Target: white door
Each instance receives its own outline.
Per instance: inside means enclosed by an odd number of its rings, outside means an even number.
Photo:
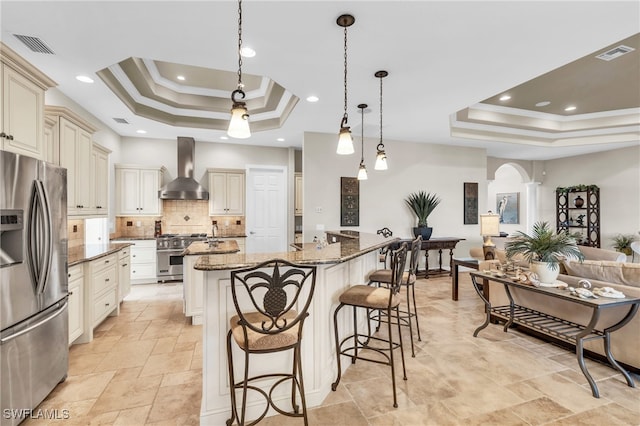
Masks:
[[[247,177],[246,230],[247,230],[246,253],[286,252],[286,208],[285,167],[253,166],[248,166],[246,177]]]

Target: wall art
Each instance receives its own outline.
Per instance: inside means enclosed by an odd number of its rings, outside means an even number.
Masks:
[[[341,226],[359,226],[359,181],[354,177],[341,177],[341,189],[340,193],[341,198],[340,202],[341,206]]]

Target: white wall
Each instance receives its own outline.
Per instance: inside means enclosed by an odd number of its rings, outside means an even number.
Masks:
[[[628,234],[637,234],[640,229],[640,144],[638,146],[592,154],[546,161],[545,169],[545,179],[540,189],[540,216],[542,220],[546,220],[555,225],[556,221],[555,212],[555,187],[564,187],[582,184],[596,184],[600,189],[601,225],[601,247],[611,249],[612,243],[611,238],[619,233]]]
[[[500,231],[512,234],[517,231],[522,231],[526,232],[527,228],[527,198],[526,194],[527,190],[525,184],[522,180],[521,174],[511,165],[506,164],[499,167],[495,172],[495,179],[488,184],[488,198],[487,203],[488,209],[495,213],[498,213],[497,206],[497,198],[496,194],[501,193],[519,193],[519,224],[500,224]]]
[[[354,155],[342,156],[336,154],[337,135],[306,132],[304,137],[303,154],[304,186],[304,242],[312,241],[314,235],[321,236],[322,232],[316,229],[316,225],[324,225],[325,230],[350,229],[371,232],[386,226],[394,232],[394,236],[412,237],[412,228],[416,223],[415,218],[403,200],[412,192],[422,190],[436,194],[443,200],[429,218],[429,226],[434,228],[433,237],[459,237],[467,239],[458,244],[454,254],[467,257],[469,246],[480,244],[479,225],[463,225],[463,182],[479,182],[479,212],[487,212],[486,154],[484,149],[392,141],[385,141],[389,167],[387,171],[373,171],[377,139],[365,139],[365,159],[370,179],[360,182],[360,227],[340,227],[340,176],[356,177],[360,157],[359,148]]]

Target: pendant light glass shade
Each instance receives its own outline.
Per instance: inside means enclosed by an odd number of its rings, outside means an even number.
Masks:
[[[241,99],[245,99],[245,94],[243,90],[242,75],[242,0],[238,0],[238,5],[238,81],[236,90],[232,91],[231,98],[232,102],[231,117],[227,133],[230,137],[242,139],[250,138],[251,134],[249,124],[249,116],[246,103],[240,100],[236,99],[236,95]]]
[[[345,14],[338,17],[337,22],[339,26],[344,28],[344,111],[340,126],[339,137],[336,153],[340,155],[349,155],[354,153],[353,140],[351,136],[350,128],[347,125],[348,120],[347,107],[347,28],[355,22],[355,18],[351,15]]]
[[[338,145],[337,150],[337,154],[344,155],[354,154],[354,149],[353,142],[350,129],[349,127],[342,127],[340,130]]]
[[[377,153],[376,160],[374,167],[375,170],[387,170],[388,168],[387,163],[386,154],[384,150],[384,147],[379,145]]]
[[[384,148],[382,132],[382,119],[383,115],[382,104],[382,79],[388,75],[387,71],[382,70],[377,72],[373,75],[380,79],[380,138],[379,143],[377,146],[377,150],[376,161],[374,167],[375,170],[386,170],[388,169],[386,153]]]
[[[357,180],[367,180],[368,178],[367,172],[364,163],[360,163],[359,169],[357,177]]]
[[[245,139],[251,136],[247,111],[246,107],[243,103],[234,105],[231,111],[232,115],[227,133],[231,137],[241,139]]]

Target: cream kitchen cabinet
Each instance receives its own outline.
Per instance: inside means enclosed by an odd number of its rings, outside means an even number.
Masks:
[[[68,304],[69,341],[69,346],[79,337],[84,333],[84,303],[83,264],[77,264],[68,268],[68,289],[69,293]]]
[[[210,191],[209,206],[209,216],[216,216],[227,215],[240,216],[244,215],[245,185],[245,174],[243,170],[220,169],[208,169],[209,193]]]
[[[44,160],[46,151],[44,143],[44,103],[45,91],[50,87],[56,86],[55,82],[42,73],[12,50],[0,42],[0,72],[2,80],[0,87],[0,149]]]
[[[83,327],[84,329],[82,334],[76,341],[76,343],[86,343],[93,340],[93,331],[108,315],[119,315],[118,292],[118,253],[117,252],[83,263],[84,287],[84,292],[83,296],[84,302]]]
[[[183,269],[183,275],[184,311],[185,316],[190,317],[192,325],[198,325],[202,324],[204,289],[204,271],[196,270],[193,268],[200,255],[189,255],[184,256]]]
[[[57,122],[58,140],[60,148],[60,166],[67,168],[67,204],[69,216],[91,216],[96,214],[96,210],[92,204],[91,199],[94,189],[91,185],[95,181],[92,177],[92,152],[93,146],[92,135],[97,129],[84,119],[66,107],[46,106],[45,111],[46,115]]]
[[[130,258],[131,260],[130,251],[130,246],[120,250],[118,253],[118,302],[121,303],[126,296],[130,293],[131,288],[131,284],[130,273],[131,267]]]
[[[303,180],[302,173],[295,173],[294,180],[294,186],[295,190],[294,199],[294,213],[297,217],[303,215]]]
[[[157,266],[156,239],[132,240],[120,239],[118,240],[113,240],[114,243],[129,243],[133,245],[129,246],[130,266],[130,284],[157,283],[157,277],[156,272]]]
[[[116,216],[160,216],[162,213],[162,201],[158,197],[158,192],[162,184],[162,179],[164,171],[164,167],[150,167],[131,165],[123,165],[119,164],[115,166],[116,174],[116,197],[117,201]]]
[[[90,192],[90,208],[95,216],[107,216],[108,212],[108,206],[109,194],[108,190],[109,172],[109,155],[111,151],[93,142],[91,153],[91,172],[90,176],[92,180],[90,184],[91,191]]]

